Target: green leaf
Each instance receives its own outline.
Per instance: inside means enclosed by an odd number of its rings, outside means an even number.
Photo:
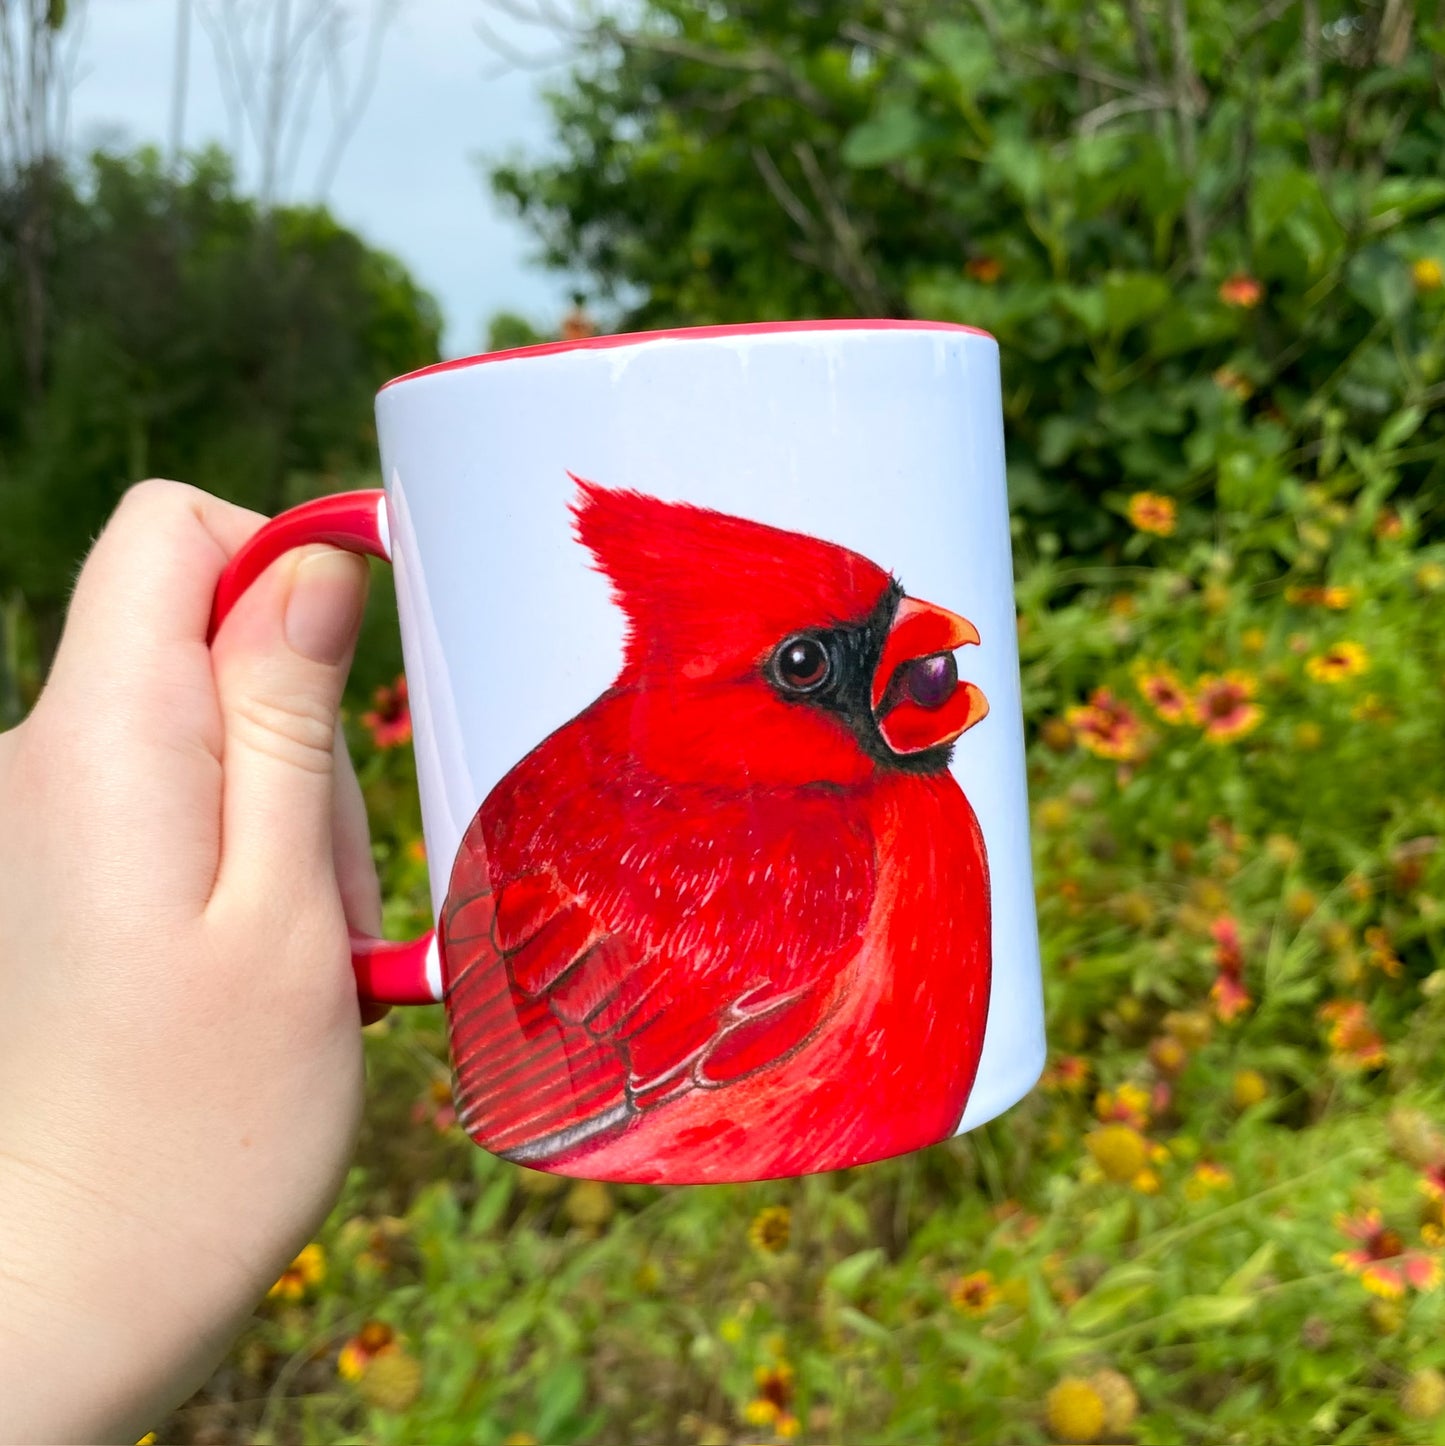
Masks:
[[[846,1257],[831,1268],[825,1277],[825,1285],[846,1299],[855,1297],[866,1278],[884,1261],[887,1253],[880,1247],[873,1247]]]
[[[1382,426],[1376,438],[1376,446],[1383,451],[1393,451],[1416,432],[1426,416],[1425,409],[1417,405],[1410,405],[1393,414]]]
[[[840,153],[845,163],[856,168],[876,167],[902,158],[918,148],[925,136],[925,124],[908,98],[900,96],[885,98],[875,114],[853,129],[844,140]]]
[[[1250,1294],[1258,1281],[1269,1269],[1277,1252],[1277,1245],[1272,1241],[1265,1241],[1241,1267],[1228,1277],[1221,1287],[1219,1294],[1226,1297]]]
[[[1117,1267],[1106,1274],[1099,1283],[1070,1310],[1067,1319],[1071,1331],[1087,1336],[1113,1321],[1154,1289],[1158,1281],[1158,1273],[1152,1266],[1130,1262]]]
[[[1255,1308],[1258,1297],[1251,1295],[1198,1295],[1184,1297],[1166,1313],[1169,1323],[1187,1331],[1199,1331],[1228,1326],[1241,1320]]]
[[[586,1389],[585,1369],[580,1361],[563,1361],[552,1369],[538,1384],[536,1390],[537,1411],[535,1432],[541,1441],[554,1441],[564,1439],[563,1428],[582,1402]]]

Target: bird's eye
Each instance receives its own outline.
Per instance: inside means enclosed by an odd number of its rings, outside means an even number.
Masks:
[[[786,639],[774,653],[773,670],[778,683],[786,692],[805,694],[815,692],[827,682],[831,672],[831,662],[827,651],[821,642],[810,636],[802,635]]]

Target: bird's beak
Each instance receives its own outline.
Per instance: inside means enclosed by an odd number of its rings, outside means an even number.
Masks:
[[[981,641],[976,628],[965,619],[933,604],[905,596],[899,604],[872,680],[871,703],[877,726],[889,748],[898,754],[911,754],[951,743],[988,713],[988,703],[978,686],[958,678],[954,649]]]

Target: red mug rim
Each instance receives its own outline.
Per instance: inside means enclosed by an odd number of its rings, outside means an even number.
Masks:
[[[978,327],[956,323],[926,320],[847,318],[724,324],[610,334],[535,344],[440,361],[385,381],[379,392],[405,382],[437,374],[494,362],[584,350],[600,350],[661,340],[701,340],[736,336],[835,331],[939,331],[970,334],[996,341],[992,334]]]

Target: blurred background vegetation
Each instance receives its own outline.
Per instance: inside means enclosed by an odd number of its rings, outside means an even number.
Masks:
[[[513,1168],[465,1144],[450,1112],[441,1019],[419,1010],[371,1028],[369,1123],[345,1199],[208,1388],[157,1430],[163,1440],[569,1442],[1439,1441],[1445,1428],[1445,1136],[1439,1061],[1445,1044],[1445,380],[1445,17],[1437,0],[711,0],[640,0],[600,18],[547,4],[526,16],[573,59],[554,95],[552,151],[494,167],[489,180],[535,233],[542,261],[588,281],[567,318],[496,317],[492,345],[639,327],[814,316],[917,316],[967,321],[995,332],[1002,349],[1038,882],[1053,1058],[1043,1086],[999,1124],[903,1161],[796,1182],[694,1191],[574,1185]],[[10,136],[0,187],[0,720],[20,717],[39,685],[77,563],[125,484],[147,471],[176,474],[269,512],[310,493],[375,482],[370,397],[380,380],[436,357],[440,318],[402,269],[325,214],[239,194],[225,156],[98,155],[82,162]],[[349,709],[393,931],[424,926],[428,905],[398,660],[381,579]],[[27,0],[32,47],[64,37],[64,8]]]

